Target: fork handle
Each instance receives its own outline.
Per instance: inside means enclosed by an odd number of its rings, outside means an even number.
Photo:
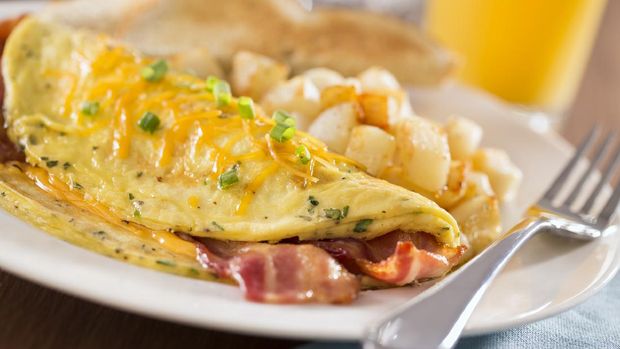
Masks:
[[[546,221],[535,217],[525,219],[508,232],[505,237],[495,243],[460,269],[448,276],[441,282],[433,286],[419,297],[410,301],[379,322],[369,328],[364,343],[364,349],[384,349],[407,348],[415,349],[450,348],[454,346],[473,311],[492,281],[522,244],[535,234],[547,227]]]

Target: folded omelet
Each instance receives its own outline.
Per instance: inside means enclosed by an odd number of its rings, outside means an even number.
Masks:
[[[191,257],[193,240],[220,249],[213,241],[237,244],[233,253],[243,254],[272,253],[270,247],[250,247],[238,244],[256,242],[298,244],[306,242],[355,240],[370,241],[398,232],[398,241],[408,240],[402,236],[423,232],[434,237],[436,250],[460,246],[459,229],[454,219],[435,203],[416,193],[367,175],[361,165],[329,151],[320,141],[295,129],[293,120],[283,111],[268,117],[248,99],[232,97],[226,83],[216,79],[205,80],[168,70],[165,62],[146,57],[105,36],[85,31],[79,31],[45,20],[26,18],[13,32],[7,42],[2,61],[5,88],[4,115],[9,138],[23,149],[26,163],[15,167],[40,187],[71,205],[144,238],[150,236],[155,240],[180,240],[166,246],[174,256],[175,248],[183,249],[184,258]],[[380,278],[387,261],[360,262],[362,257],[353,257],[362,270],[384,281],[395,280],[394,284],[414,281],[405,275]],[[381,255],[389,260],[390,252],[409,253],[414,246],[411,241],[408,250],[403,243],[392,244],[392,250]],[[213,257],[204,252],[199,259],[204,266],[213,266]],[[445,261],[447,254],[443,254],[435,260]],[[329,257],[321,250],[320,259]],[[307,247],[305,253],[317,255]],[[438,276],[429,271],[426,276]]]

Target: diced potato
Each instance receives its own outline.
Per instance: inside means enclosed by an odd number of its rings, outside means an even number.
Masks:
[[[240,51],[234,55],[232,62],[232,66],[230,82],[233,90],[236,95],[250,96],[256,100],[260,100],[268,90],[285,81],[291,69],[286,65],[278,62],[268,57],[246,51]]]
[[[198,47],[193,49],[185,50],[168,57],[167,58],[173,68],[183,71],[186,71],[199,77],[205,78],[210,75],[213,75],[222,78],[224,78],[223,70],[215,58],[210,53],[208,49],[204,47]]]
[[[468,175],[466,180],[467,182],[467,192],[466,196],[470,197],[482,195],[491,196],[496,196],[492,188],[489,180],[487,175],[483,173],[475,171],[471,171]]]
[[[498,200],[492,197],[481,195],[472,198],[461,203],[450,211],[450,212],[457,221],[461,230],[467,237],[476,255],[497,239],[501,233],[501,223]]]
[[[363,123],[383,128],[389,127],[390,112],[388,96],[382,94],[370,93],[362,93],[358,99],[361,107],[363,111],[362,118]]]
[[[358,78],[361,83],[362,91],[367,92],[383,92],[391,90],[400,90],[401,87],[397,79],[387,70],[382,68],[376,67],[371,67],[358,75]]]
[[[307,130],[310,124],[320,112],[320,92],[309,79],[299,76],[278,85],[267,92],[260,103],[268,115],[277,110],[284,110],[289,112],[295,116],[297,123],[297,127],[302,130]]]
[[[303,73],[304,76],[311,80],[318,89],[322,91],[326,87],[337,85],[343,85],[344,79],[342,75],[337,72],[330,69],[324,68],[315,68],[307,71]]]
[[[352,129],[359,124],[358,119],[358,106],[354,103],[343,103],[335,106],[322,112],[310,126],[309,131],[310,134],[324,142],[331,150],[341,154],[345,153]]]
[[[396,143],[396,162],[403,170],[409,181],[423,189],[433,192],[437,192],[443,189],[447,182],[449,173],[451,160],[447,138],[436,125],[429,121],[418,117],[413,117],[402,120],[395,126]]]
[[[456,116],[452,116],[445,124],[445,129],[447,134],[452,158],[459,160],[465,160],[470,158],[479,146],[481,141],[483,132],[481,127],[472,121],[466,118]]]
[[[444,190],[443,190],[436,196],[435,200],[442,208],[449,209],[456,205],[461,200],[464,198],[468,191],[468,187],[469,183],[468,178],[471,173],[471,165],[469,162],[457,161],[452,160],[450,167],[447,184]]]
[[[353,103],[357,101],[357,94],[355,88],[356,87],[344,85],[335,85],[324,88],[321,92],[320,98],[321,110],[328,109],[338,104],[345,103]]]
[[[345,153],[346,156],[359,162],[366,166],[367,172],[375,176],[379,175],[389,164],[395,150],[395,140],[393,136],[379,128],[372,126],[363,125],[353,128]]]
[[[499,200],[508,201],[514,199],[523,176],[521,170],[514,165],[505,151],[499,149],[487,148],[482,148],[475,152],[472,158],[474,167],[476,170],[487,174],[492,188]]]

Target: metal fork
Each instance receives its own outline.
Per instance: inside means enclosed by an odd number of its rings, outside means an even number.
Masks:
[[[365,349],[388,349],[403,348],[412,349],[453,348],[476,306],[491,283],[514,254],[530,237],[541,232],[550,232],[566,237],[584,240],[591,240],[601,237],[610,226],[620,200],[620,183],[616,186],[602,210],[596,213],[592,212],[596,200],[620,164],[620,146],[616,147],[609,163],[604,170],[597,184],[582,207],[577,210],[572,208],[587,181],[615,142],[616,134],[611,132],[594,153],[587,170],[581,175],[563,203],[558,205],[554,203],[562,189],[567,186],[567,182],[600,133],[599,127],[594,127],[578,148],[572,158],[540,200],[529,209],[526,217],[503,237],[460,269],[432,287],[419,297],[410,301],[383,319],[370,326],[367,330],[363,344]]]

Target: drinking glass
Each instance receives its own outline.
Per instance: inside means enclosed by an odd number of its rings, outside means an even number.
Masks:
[[[428,33],[456,54],[460,64],[456,78],[467,84],[482,88],[508,101],[545,112],[552,117],[551,123],[559,126],[562,116],[570,106],[577,90],[595,38],[606,0],[427,0],[423,23]]]

